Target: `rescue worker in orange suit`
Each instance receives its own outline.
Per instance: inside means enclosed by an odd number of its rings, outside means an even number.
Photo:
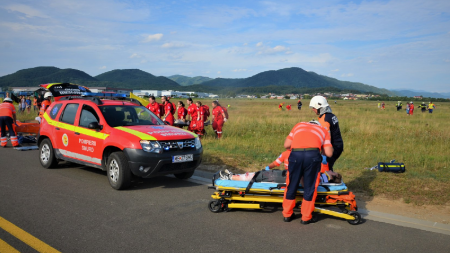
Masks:
[[[224,123],[227,120],[226,117],[225,113],[218,101],[213,101],[212,104],[213,109],[212,112],[213,120],[212,127],[216,135],[217,139],[221,139],[222,135],[222,130]]]
[[[178,101],[178,106],[177,104],[178,110],[177,109],[178,119],[184,122],[186,121],[187,112],[187,108],[186,110],[184,103],[182,101]]]
[[[149,99],[149,103],[146,108],[150,110],[152,112],[157,116],[160,117],[160,107],[159,103],[156,102],[156,100],[154,96],[150,96]]]
[[[301,209],[302,218],[301,223],[306,224],[313,222],[312,214],[314,210],[315,203],[315,199],[317,195],[317,188],[320,182],[320,174],[322,159],[321,151],[328,157],[331,157],[333,153],[333,148],[331,144],[331,138],[329,132],[316,121],[312,121],[308,123],[302,122],[295,125],[285,140],[284,147],[291,150],[289,158],[288,171],[286,177],[286,188],[283,200],[283,214],[285,222],[290,222],[295,216],[293,209],[296,204],[296,195],[301,178],[303,177],[303,185],[304,191]]]
[[[286,108],[289,112],[291,109],[291,105],[289,104],[290,105],[286,105]]]
[[[197,113],[197,107],[193,102],[191,98],[189,98],[187,99],[188,109],[188,115],[187,120],[188,118],[190,119],[190,123],[188,129],[189,131],[194,132],[196,127]]]
[[[283,104],[285,103],[280,103],[278,107],[280,111],[283,109]]]
[[[0,143],[2,147],[6,147],[7,143],[6,131],[6,127],[8,127],[8,130],[10,135],[10,139],[13,146],[13,147],[17,147],[20,146],[12,124],[17,125],[16,120],[16,111],[11,98],[7,97],[3,101],[0,105],[0,124],[1,134]]]
[[[204,129],[205,113],[203,106],[202,108],[202,103],[199,101],[196,102],[196,107],[197,115],[195,131],[194,132],[201,137],[202,137],[204,133]]]
[[[331,143],[333,147],[334,151],[332,157],[328,157],[327,161],[330,171],[333,171],[333,167],[336,161],[342,153],[344,149],[344,145],[340,130],[339,123],[337,117],[333,114],[331,109],[325,97],[321,96],[316,96],[311,99],[310,104],[310,108],[319,116],[318,120],[322,127],[324,127],[330,133],[331,139]]]
[[[52,101],[51,102],[52,93],[50,92],[46,92],[44,95],[44,100],[42,101],[39,113],[39,115],[36,119],[41,123],[41,120],[44,116],[44,114],[48,107],[51,105]]]
[[[174,124],[174,120],[173,109],[174,109],[172,104],[166,96],[163,96],[161,99],[164,106],[164,112],[165,112],[163,117],[162,120],[168,122],[172,127]]]

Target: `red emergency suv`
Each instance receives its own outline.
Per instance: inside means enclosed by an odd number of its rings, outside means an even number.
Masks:
[[[56,167],[59,159],[106,170],[111,187],[118,190],[127,188],[131,182],[132,175],[145,178],[171,174],[180,179],[190,178],[201,162],[203,150],[200,140],[194,133],[182,129],[167,125],[155,115],[146,108],[135,103],[123,100],[104,100],[94,97],[62,97],[47,109],[42,120],[38,139],[40,164],[46,168]]]

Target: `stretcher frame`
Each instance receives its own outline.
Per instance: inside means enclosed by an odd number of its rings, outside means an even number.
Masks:
[[[282,203],[286,184],[279,184],[275,187],[271,187],[268,189],[257,189],[251,188],[253,182],[249,182],[248,188],[230,187],[225,187],[214,184],[218,177],[219,171],[213,175],[212,184],[207,188],[216,190],[211,196],[213,200],[210,201],[208,205],[209,210],[214,213],[223,212],[227,212],[233,209],[263,209],[267,203]],[[326,195],[345,195],[349,194],[348,189],[335,191],[329,190],[326,184],[321,184],[329,191],[323,192],[317,192],[317,195],[315,203],[315,208],[313,212],[313,219],[317,220],[317,214],[324,214],[339,218],[345,219],[350,225],[358,225],[361,221],[361,216],[357,211],[352,211],[349,203],[342,201],[337,201],[334,203],[326,203]],[[303,192],[300,187],[296,197],[296,207],[300,208],[303,200]],[[340,211],[331,210],[324,207],[337,207]],[[328,184],[332,186],[337,184]]]

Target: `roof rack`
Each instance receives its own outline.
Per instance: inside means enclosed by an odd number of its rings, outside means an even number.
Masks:
[[[138,100],[134,98],[122,97],[113,97],[109,99],[114,100],[122,100],[129,101],[138,105],[143,106],[141,102]]]
[[[91,101],[98,105],[102,105],[103,104],[101,100],[100,99],[96,97],[82,96],[65,96],[60,98],[59,101],[67,100],[71,100],[78,99]]]

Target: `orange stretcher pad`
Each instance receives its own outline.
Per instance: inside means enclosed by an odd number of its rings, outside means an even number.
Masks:
[[[13,129],[16,134],[18,133],[22,133],[37,134],[39,133],[40,124],[38,122],[28,123],[21,123],[21,122],[17,120],[16,122],[18,126],[13,125]],[[6,126],[6,130],[8,130],[8,129]]]

